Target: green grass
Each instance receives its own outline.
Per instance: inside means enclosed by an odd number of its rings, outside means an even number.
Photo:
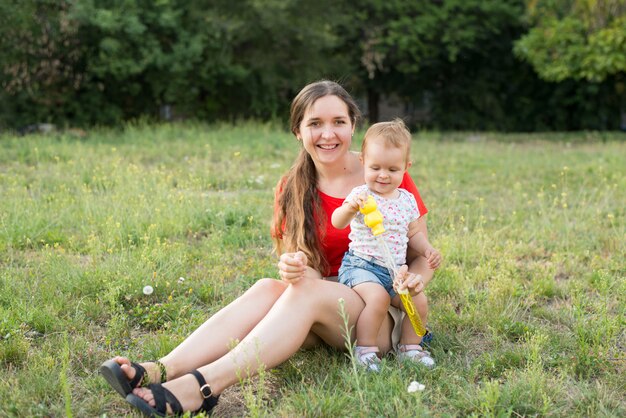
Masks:
[[[430,210],[428,218],[431,241],[443,251],[445,262],[427,291],[431,304],[430,325],[436,336],[430,348],[439,366],[430,372],[387,360],[383,372],[377,376],[354,371],[346,354],[325,348],[298,354],[282,366],[226,391],[216,416],[626,416],[625,392],[626,352],[625,310],[626,286],[626,135],[589,133],[523,135],[426,133],[414,136],[412,173]],[[102,361],[115,354],[131,355],[136,361],[164,355],[208,317],[261,277],[277,277],[268,233],[274,184],[291,163],[297,151],[295,138],[272,125],[250,124],[239,125],[130,125],[123,130],[95,130],[83,139],[65,135],[0,138],[0,416],[136,416],[95,372]],[[413,379],[426,385],[424,392],[408,393],[406,388]],[[151,296],[141,293],[147,283],[156,289]]]

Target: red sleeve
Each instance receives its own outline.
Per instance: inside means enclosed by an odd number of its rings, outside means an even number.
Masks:
[[[418,190],[414,182],[408,173],[409,172],[405,172],[403,179],[399,187],[404,189],[408,191],[413,194],[417,203],[418,208],[420,217],[429,212],[422,200]]]

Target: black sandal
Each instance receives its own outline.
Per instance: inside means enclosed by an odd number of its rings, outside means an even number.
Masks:
[[[137,363],[131,362],[131,367],[135,369],[135,376],[130,381],[121,368],[119,363],[112,360],[106,360],[100,367],[100,372],[111,387],[112,387],[125,398],[135,388],[140,386],[144,383],[144,378],[147,377],[146,371],[144,367]],[[165,366],[157,360],[155,361],[149,361],[156,364],[160,371],[161,382],[165,382],[167,378]]]
[[[151,390],[156,404],[155,407],[150,406],[146,401],[130,392],[126,397],[126,401],[141,411],[145,416],[152,417],[163,417],[167,416],[167,405],[169,403],[173,416],[179,416],[184,414],[182,406],[176,397],[167,389],[160,384],[151,384],[146,387]],[[196,378],[200,386],[200,391],[204,399],[200,408],[192,413],[192,415],[202,412],[209,414],[217,404],[220,395],[213,396],[211,389],[200,372],[195,370],[190,373]]]

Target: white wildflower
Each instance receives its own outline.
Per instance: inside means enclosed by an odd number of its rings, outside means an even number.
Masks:
[[[408,394],[409,393],[413,393],[418,391],[422,391],[425,389],[425,385],[422,384],[416,381],[412,381],[409,385],[407,389]]]

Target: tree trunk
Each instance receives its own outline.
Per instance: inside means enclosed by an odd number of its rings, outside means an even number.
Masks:
[[[626,80],[622,74],[617,74],[615,78],[614,87],[615,91],[617,94],[617,102],[619,109],[620,120],[619,127],[620,130],[626,132]],[[604,129],[608,129],[605,125]]]
[[[369,88],[367,92],[368,95],[367,100],[368,110],[367,114],[370,125],[379,121],[379,101],[380,97],[379,93],[370,88]]]

